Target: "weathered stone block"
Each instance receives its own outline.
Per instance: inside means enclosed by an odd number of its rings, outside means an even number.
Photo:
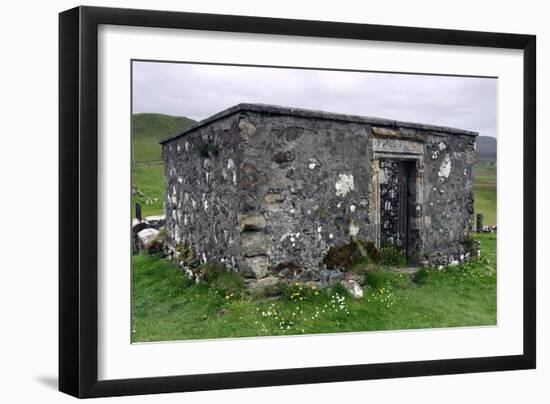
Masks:
[[[280,280],[278,277],[274,276],[267,276],[267,277],[259,279],[251,279],[247,282],[246,283],[250,291],[255,292],[253,291],[258,291],[266,288],[273,287],[279,284]]]
[[[241,119],[239,122],[240,136],[241,140],[246,141],[248,140],[249,136],[250,136],[255,132],[256,128],[252,123],[245,119]]]
[[[285,198],[284,197],[281,193],[267,193],[264,198],[267,203],[279,203],[283,202]]]
[[[279,152],[275,154],[272,158],[272,162],[273,161],[279,164],[291,162],[295,160],[295,153],[291,151],[286,151],[284,152]]]
[[[239,215],[239,226],[241,232],[250,231],[260,231],[265,228],[267,223],[263,215]]]
[[[372,148],[375,153],[403,154],[407,155],[410,154],[415,155],[419,155],[424,154],[424,150],[423,143],[418,141],[398,139],[374,138],[372,140]]]
[[[257,232],[248,232],[242,234],[241,241],[242,250],[243,254],[247,257],[252,257],[267,254],[269,247],[268,239],[265,233]]]
[[[263,278],[268,274],[270,260],[265,254],[260,256],[239,258],[238,262],[240,273],[245,277],[258,279]]]
[[[398,129],[393,129],[381,127],[372,127],[372,131],[375,135],[384,136],[399,137],[400,133]]]
[[[283,194],[279,193],[267,193],[264,198],[265,202],[265,207],[268,211],[273,212],[279,211],[282,207],[282,203],[284,202],[285,198]]]

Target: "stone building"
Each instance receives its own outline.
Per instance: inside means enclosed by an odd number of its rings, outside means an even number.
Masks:
[[[378,246],[390,243],[402,248],[410,265],[425,263],[443,265],[466,259],[470,255],[473,220],[473,187],[476,133],[453,128],[258,104],[239,104],[201,121],[189,129],[162,142],[166,184],[165,204],[169,242],[173,247],[181,243],[192,248],[202,261],[216,261],[232,267],[249,277],[262,278],[278,266],[290,266],[312,276],[324,270],[322,260],[330,247],[349,243],[350,239],[372,241]]]

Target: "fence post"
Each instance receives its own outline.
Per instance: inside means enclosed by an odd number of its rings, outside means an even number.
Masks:
[[[137,202],[135,202],[135,214],[136,218],[140,223],[142,220],[142,216],[141,205]]]
[[[483,232],[483,213],[477,213],[476,222],[476,232],[480,233]]]

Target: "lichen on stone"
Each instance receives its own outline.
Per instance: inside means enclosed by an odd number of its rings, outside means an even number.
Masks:
[[[337,182],[335,183],[336,195],[339,196],[345,197],[347,194],[355,189],[354,180],[354,176],[350,173],[343,173],[339,174]]]
[[[448,154],[446,154],[441,164],[439,169],[438,176],[442,178],[448,178],[450,174],[451,170],[451,160]]]

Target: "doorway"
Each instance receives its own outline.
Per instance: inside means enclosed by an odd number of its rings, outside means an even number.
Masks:
[[[397,247],[402,250],[407,258],[407,263],[412,264],[413,258],[418,254],[414,254],[414,242],[411,242],[411,222],[410,218],[414,217],[415,199],[415,190],[414,181],[416,173],[415,162],[410,160],[388,159],[380,159],[380,176],[379,180],[380,186],[380,245],[382,246],[390,244]]]

